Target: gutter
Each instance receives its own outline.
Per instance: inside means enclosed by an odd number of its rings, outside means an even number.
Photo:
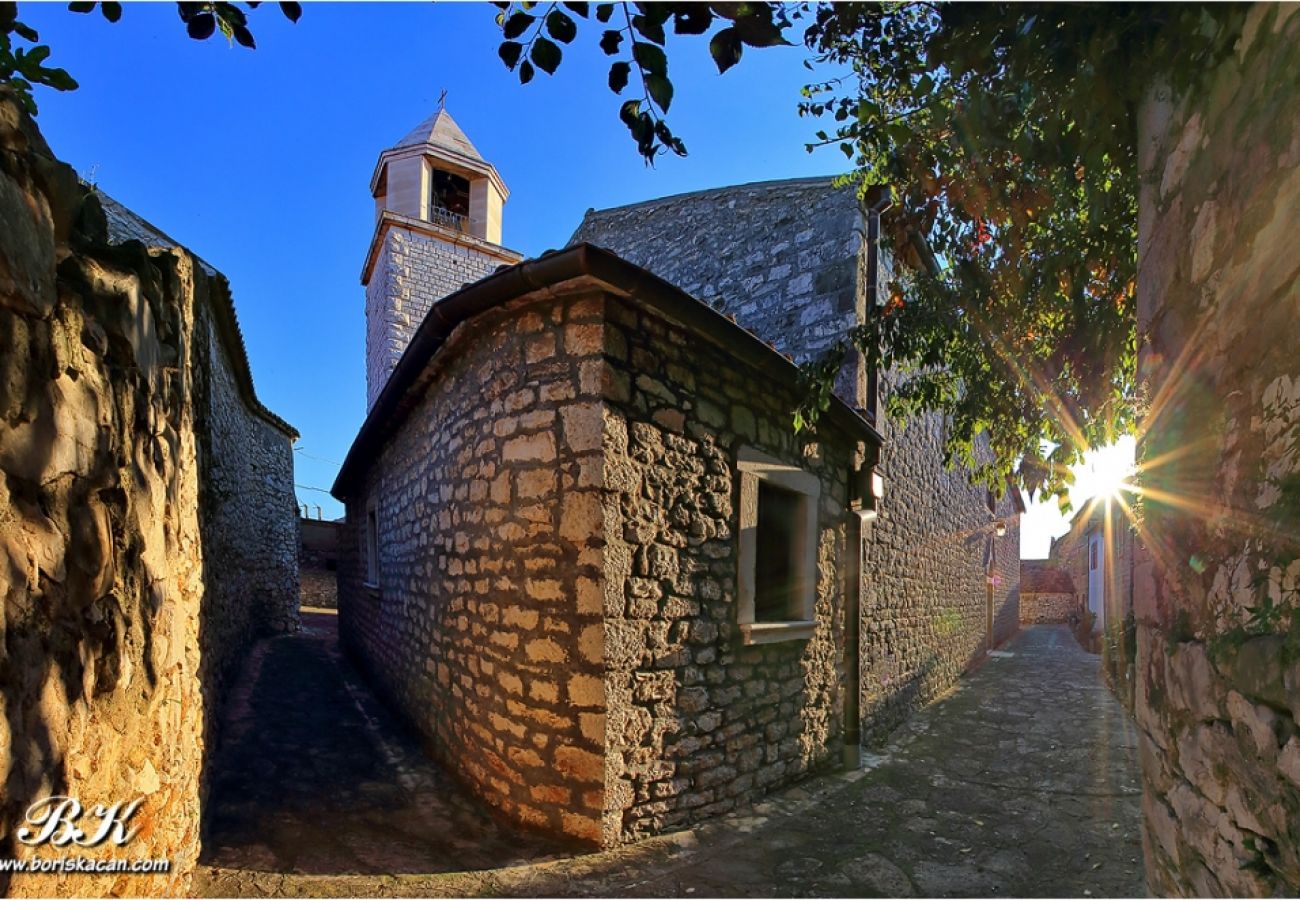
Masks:
[[[881,482],[875,470],[878,459],[878,452],[868,456],[850,482],[859,487],[851,501],[847,535],[851,545],[845,607],[845,649],[844,654],[845,682],[843,757],[845,769],[860,769],[862,760],[861,695],[861,596],[863,577],[864,538],[877,515],[883,491],[876,489]],[[868,315],[876,315],[879,297],[879,216],[892,205],[892,190],[886,185],[872,187],[874,197],[867,205],[867,286],[866,309]],[[878,376],[874,370],[868,374],[869,417],[874,423],[878,414]]]

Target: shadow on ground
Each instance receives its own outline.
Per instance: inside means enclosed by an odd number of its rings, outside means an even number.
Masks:
[[[1139,833],[1140,807],[1135,730],[1101,680],[1098,660],[1082,650],[1065,627],[1039,626],[1025,630],[1006,648],[1010,654],[992,657],[953,694],[914,716],[864,770],[813,779],[753,807],[693,830],[602,853],[502,864],[492,870],[446,874],[448,860],[427,872],[378,878],[277,875],[214,868],[201,874],[199,889],[211,895],[548,896],[1139,896],[1145,894]],[[461,855],[451,865],[464,871],[486,857]],[[494,833],[493,842],[512,840]]]
[[[431,873],[503,867],[551,857],[565,848],[535,837],[519,835],[500,825],[422,753],[420,743],[373,696],[338,649],[336,614],[304,611],[302,633],[266,639],[255,648],[223,714],[222,743],[215,762],[203,861],[212,866],[250,871],[307,874],[354,874]]]

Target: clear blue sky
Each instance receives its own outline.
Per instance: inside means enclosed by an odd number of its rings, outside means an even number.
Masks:
[[[187,38],[172,3],[126,5],[121,22],[67,12],[65,4],[23,4],[19,14],[54,48],[50,64],[67,67],[82,87],[66,95],[38,88],[39,124],[55,152],[91,181],[219,268],[231,281],[259,398],[302,432],[295,457],[297,484],[328,489],[365,414],[363,295],[358,279],[374,221],[368,183],[377,155],[432,112],[442,89],[448,90],[447,108],[485,157],[496,165],[512,192],[504,214],[504,244],[531,256],[566,243],[584,211],[735,182],[841,173],[844,158],[835,148],[808,154],[803,146],[822,125],[797,116],[798,90],[808,79],[802,47],[751,51],[739,67],[719,77],[700,39],[670,40],[671,73],[678,89],[670,121],[691,152],[685,159],[663,158],[653,170],[644,166],[616,115],[619,101],[605,86],[608,62],[591,40],[578,39],[558,72],[522,87],[498,60],[495,9],[485,4],[308,4],[295,26],[269,2],[250,14],[258,47],[253,52],[216,38],[200,43]],[[341,506],[323,492],[299,488],[300,502],[321,505],[328,519],[342,514]],[[1025,547],[1027,555],[1045,555],[1045,533]]]

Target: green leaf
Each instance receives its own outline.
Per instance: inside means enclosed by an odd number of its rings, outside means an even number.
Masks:
[[[667,77],[655,74],[648,74],[645,80],[648,93],[650,97],[654,102],[664,113],[668,112],[673,98],[674,90],[673,86]]]
[[[15,33],[26,40],[34,43],[39,40],[39,36],[36,30],[31,28],[23,23],[15,21],[12,26]]]
[[[621,93],[628,83],[630,74],[630,64],[624,61],[620,61],[611,65],[609,72],[608,83],[611,90],[617,94]]]
[[[501,44],[498,49],[498,54],[508,69],[514,70],[519,61],[523,48],[522,44],[514,41],[506,41]]]
[[[573,20],[562,12],[557,9],[551,11],[547,16],[545,22],[548,33],[557,40],[566,43],[572,42],[577,33],[577,28]]]
[[[506,21],[503,27],[503,36],[508,40],[514,39],[524,34],[534,22],[536,17],[520,11],[516,11]]]
[[[70,91],[78,88],[79,84],[67,71],[61,68],[44,70],[45,82],[48,86],[60,91]]]
[[[563,6],[581,17],[587,18],[589,14],[589,3],[585,2],[565,2]]]
[[[302,12],[301,4],[297,2],[280,2],[278,5],[283,15],[292,22],[296,24],[300,19]]]
[[[528,60],[524,60],[519,64],[518,72],[521,84],[527,84],[533,79],[535,72],[533,65]]]
[[[234,25],[232,28],[234,39],[241,45],[251,49],[255,49],[255,43],[251,33],[244,25]]]
[[[553,74],[558,68],[562,59],[562,52],[558,45],[539,35],[534,41],[530,53],[531,60],[541,69],[549,74]]]
[[[211,13],[205,13],[192,17],[187,24],[187,33],[192,39],[203,40],[212,36],[216,28],[216,19]]]
[[[604,32],[599,43],[601,50],[607,55],[616,55],[623,39],[623,35],[621,31],[611,29]]]
[[[111,2],[111,0],[106,0],[100,4],[101,12],[104,18],[111,23],[115,23],[121,19],[122,9],[120,2]]]
[[[666,75],[667,67],[667,56],[661,48],[647,42],[633,42],[632,49],[632,54],[637,63],[649,74]]]
[[[607,23],[610,19],[614,11],[614,4],[610,3],[602,3],[596,5],[595,14],[595,18],[601,23]]]
[[[631,27],[648,40],[660,45],[665,42],[665,34],[662,24],[642,15],[635,15],[631,17]]]
[[[675,33],[696,35],[706,33],[713,20],[713,14],[706,3],[693,3],[673,12],[673,16]]]
[[[739,36],[734,27],[719,30],[711,40],[709,46],[709,51],[720,73],[724,73],[740,61],[743,51],[743,46]]]
[[[68,4],[68,11],[79,13],[88,13],[93,11],[96,5],[96,2],[72,2]]]

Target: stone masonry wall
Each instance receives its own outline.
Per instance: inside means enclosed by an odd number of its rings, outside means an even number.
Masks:
[[[1046,593],[1037,593],[1027,592],[1020,595],[1020,623],[1027,624],[1067,623],[1073,616],[1078,616],[1080,610],[1078,600],[1075,594],[1058,592]]]
[[[401,227],[388,227],[374,269],[366,288],[366,336],[367,408],[372,406],[412,337],[434,303],[464,286],[492,274],[503,260],[452,240],[442,241]]]
[[[806,445],[794,437],[789,420],[799,398],[791,386],[746,368],[722,349],[628,301],[610,301],[607,343],[611,367],[607,390],[605,536],[606,692],[608,708],[607,841],[632,840],[720,814],[838,758],[842,739],[843,613],[847,573],[847,481],[854,445],[844,437]],[[735,456],[743,444],[817,474],[822,484],[817,551],[816,630],[811,639],[744,647],[737,627],[739,482]]]
[[[517,823],[595,843],[601,841],[605,736],[601,588],[601,409],[603,333],[600,297],[578,296],[484,313],[461,327],[438,355],[433,384],[376,460],[364,485],[347,498],[347,522],[340,537],[340,625],[346,648],[367,669],[382,692],[429,741],[431,752],[470,787]],[[364,525],[372,501],[378,513],[379,588],[365,586]]]
[[[297,631],[299,625],[298,508],[294,489],[292,440],[281,427],[250,411],[240,395],[228,350],[222,340],[212,311],[214,302],[230,302],[224,283],[208,284],[200,281],[195,336],[198,450],[200,463],[200,497],[205,569],[205,609],[215,612],[204,617],[201,645],[211,708],[217,709],[253,641],[262,634]],[[222,297],[209,297],[206,292],[223,293]]]
[[[202,431],[219,401],[200,386],[199,370],[212,364],[205,320],[228,295],[183,249],[149,249],[135,241],[112,247],[101,201],[80,184],[71,168],[54,160],[35,128],[8,98],[0,95],[0,433],[0,642],[0,772],[0,857],[51,856],[50,848],[32,849],[15,838],[29,804],[54,793],[75,797],[85,806],[144,798],[133,820],[141,832],[124,847],[83,851],[87,856],[171,860],[169,874],[0,875],[0,890],[9,895],[171,895],[187,892],[198,853],[205,735],[219,690],[202,649],[211,624],[244,612],[225,608],[207,590],[211,566],[238,562],[206,557],[211,545],[204,480],[210,475]]]
[[[1153,89],[1142,113],[1139,265],[1140,376],[1152,401],[1138,449],[1144,487],[1157,490],[1144,503],[1143,545],[1136,578],[1138,720],[1144,785],[1144,845],[1149,888],[1160,896],[1288,896],[1300,894],[1300,569],[1294,530],[1300,518],[1300,358],[1296,355],[1300,302],[1300,117],[1300,7],[1259,3],[1250,9],[1234,52],[1187,98]]]
[[[837,189],[825,178],[740,185],[588,213],[572,239],[606,247],[698,297],[799,362],[813,358],[842,338],[865,311],[865,257],[861,214],[852,190]],[[864,736],[882,737],[917,705],[943,693],[988,644],[988,548],[978,529],[992,529],[983,487],[969,486],[964,472],[944,470],[940,443],[943,421],[928,415],[902,429],[882,417],[879,427],[886,441],[880,470],[888,480],[881,519],[864,531],[866,567],[863,579],[862,655]],[[997,512],[1009,527],[1005,538],[995,539],[994,638],[999,643],[1018,629],[1019,570],[1018,525],[1009,497],[1001,500]],[[851,406],[859,403],[860,378],[842,376],[836,390]]]
[[[299,528],[301,539],[299,550],[300,605],[318,608],[337,609],[337,574],[339,555],[339,535],[342,527],[340,522],[304,518],[299,520]]]
[[[1010,495],[998,499],[994,513],[988,512],[985,487],[970,485],[964,471],[945,469],[941,450],[943,420],[926,414],[901,427],[882,416],[884,448],[879,469],[885,477],[885,495],[880,514],[865,537],[862,613],[862,707],[864,740],[879,741],[916,709],[946,692],[967,668],[981,660],[990,645],[988,625],[991,575],[994,646],[1010,637],[1019,627],[1019,525]],[[1003,538],[994,535],[995,516],[1008,526]]]

